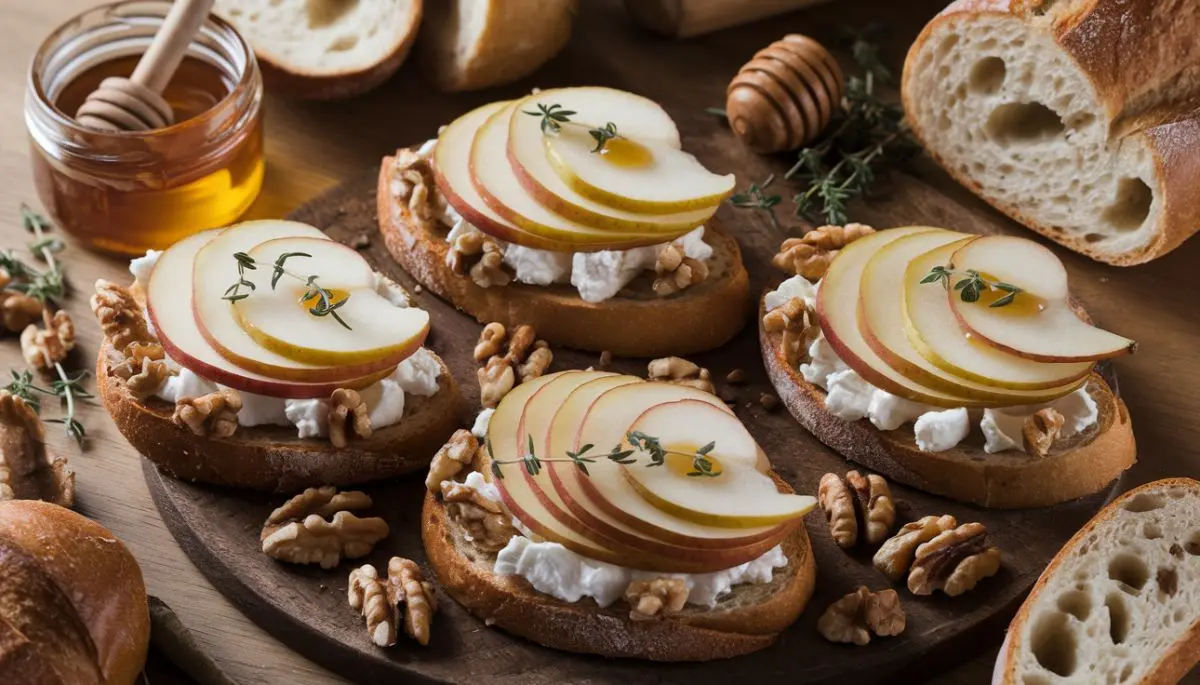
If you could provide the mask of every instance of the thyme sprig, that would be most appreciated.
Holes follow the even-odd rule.
[[[89,399],[94,396],[83,387],[83,382],[91,375],[86,371],[81,371],[73,376],[67,374],[59,362],[54,364],[57,377],[48,388],[35,384],[33,374],[27,370],[19,372],[15,370],[11,371],[12,380],[2,388],[16,397],[20,397],[33,408],[35,412],[40,414],[42,407],[39,395],[43,395],[59,397],[65,406],[65,413],[62,418],[52,419],[45,419],[45,423],[59,423],[64,424],[67,436],[75,440],[81,445],[86,436],[85,427],[75,418],[76,400]]]
[[[612,122],[608,122],[602,127],[589,129],[589,133],[596,142],[596,146],[590,151],[593,153],[600,153],[609,141],[619,136],[616,125]]]
[[[960,299],[964,302],[973,303],[979,300],[984,289],[1002,291],[1006,293],[988,305],[992,308],[1004,307],[1011,304],[1020,293],[1025,292],[1021,288],[1003,281],[992,281],[985,278],[977,271],[970,269],[963,271],[956,270],[951,266],[936,266],[919,282],[922,284],[939,283],[948,290],[952,288],[959,293]],[[962,277],[951,286],[951,282],[954,277]]]
[[[310,314],[319,317],[329,316],[346,329],[352,330],[351,326],[336,312],[350,299],[349,295],[335,302],[331,291],[322,287],[318,282],[319,274],[304,275],[291,271],[284,266],[287,260],[297,257],[312,258],[311,254],[300,252],[288,252],[280,255],[272,265],[271,289],[275,290],[280,279],[285,275],[304,283],[307,288],[298,301],[305,303],[313,299],[317,300],[308,310]],[[245,252],[238,252],[233,254],[238,266],[238,280],[224,292],[222,299],[234,302],[247,298],[256,290],[256,285],[246,277],[247,271],[257,270],[257,261]],[[247,288],[249,292],[243,292],[241,288]]]
[[[543,135],[555,135],[561,132],[563,124],[574,123],[571,118],[578,113],[572,110],[567,110],[558,104],[551,104],[537,103],[537,111],[521,110],[524,114],[541,118],[540,124]],[[597,142],[591,153],[600,153],[610,140],[620,137],[616,124],[610,121],[601,126],[588,129],[589,135]]]
[[[537,457],[533,436],[529,435],[525,454],[516,460],[491,460],[491,473],[498,480],[505,478],[501,466],[507,464],[522,464],[529,476],[538,476],[546,463],[569,463],[575,465],[585,476],[590,475],[587,466],[603,459],[625,465],[635,464],[638,460],[633,456],[638,449],[645,452],[651,457],[647,467],[662,466],[669,454],[691,457],[693,461],[693,470],[686,475],[694,477],[717,477],[720,472],[714,472],[714,464],[708,455],[715,449],[715,442],[711,442],[692,453],[687,453],[664,449],[657,438],[638,431],[627,433],[626,440],[636,449],[622,449],[622,445],[617,445],[605,454],[590,454],[595,446],[591,444],[584,445],[577,451],[567,451],[564,458]],[[489,456],[493,456],[490,438],[486,444]]]
[[[774,208],[781,200],[780,195],[769,195],[764,192],[775,181],[775,177],[772,173],[761,183],[751,183],[744,192],[733,194],[730,198],[730,202],[734,207],[760,210],[766,213],[774,228],[780,230],[780,223]]]

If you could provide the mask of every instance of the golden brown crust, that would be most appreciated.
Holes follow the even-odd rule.
[[[720,347],[742,329],[749,312],[749,281],[736,241],[711,221],[706,236],[723,268],[714,268],[708,281],[672,297],[616,298],[597,304],[584,302],[572,287],[564,286],[545,287],[513,283],[503,287],[481,288],[468,277],[455,273],[445,262],[449,247],[443,237],[407,221],[407,207],[393,200],[389,187],[388,170],[393,165],[391,156],[383,159],[377,193],[377,210],[381,232],[394,259],[422,285],[483,323],[497,321],[508,326],[530,324],[551,344],[624,356],[644,357],[691,354]]]
[[[1127,407],[1095,373],[1089,381],[1089,390],[1100,411],[1099,425],[1087,442],[1045,457],[1011,452],[988,454],[981,449],[967,446],[936,453],[918,450],[909,424],[892,431],[879,431],[867,419],[848,423],[825,410],[825,391],[807,381],[781,356],[781,333],[769,333],[760,326],[760,344],[767,372],[781,400],[798,422],[824,443],[848,458],[892,479],[952,499],[992,508],[1027,508],[1057,504],[1099,491],[1136,461],[1136,447]]]
[[[17,500],[0,502],[0,552],[6,572],[18,571],[23,583],[0,583],[6,589],[0,592],[0,682],[103,683],[110,685],[130,685],[136,681],[146,658],[150,631],[148,606],[141,572],[131,553],[106,528],[67,509],[39,501]],[[17,657],[23,652],[47,656],[42,667],[54,671],[61,680],[9,678],[10,656]],[[32,629],[13,631],[13,621],[20,622],[11,611],[25,611],[26,620],[30,618],[28,602],[43,602],[34,608],[33,623],[41,622],[43,631],[57,636],[52,645],[42,644]],[[41,600],[21,593],[31,588],[40,588]],[[93,660],[90,668],[81,665],[80,659],[84,654]],[[98,674],[99,680],[79,679],[90,671]],[[22,636],[34,644],[21,644]],[[76,635],[80,626],[87,635]]]
[[[173,406],[160,400],[137,401],[120,379],[108,374],[109,347],[106,340],[99,353],[97,363],[98,391],[115,424],[135,449],[169,475],[182,479],[221,485],[288,493],[325,485],[344,485],[373,481],[426,469],[432,456],[462,422],[462,402],[456,383],[443,362],[439,392],[429,398],[408,396],[403,420],[398,424],[374,431],[370,438],[351,440],[346,448],[336,449],[326,440],[297,438],[291,427],[259,426],[239,429],[234,436],[220,440],[197,435],[172,423]]]
[[[615,658],[638,658],[659,661],[698,661],[735,657],[765,648],[802,613],[815,588],[816,569],[806,530],[801,523],[782,544],[790,565],[776,573],[770,584],[741,586],[711,609],[688,606],[683,612],[661,620],[631,621],[628,605],[620,601],[603,610],[590,600],[568,603],[538,592],[521,578],[499,576],[492,572],[492,559],[464,543],[438,497],[427,492],[422,515],[422,535],[429,563],[445,592],[486,623],[551,648]]]

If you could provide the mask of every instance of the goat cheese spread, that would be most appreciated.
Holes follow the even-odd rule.
[[[495,411],[493,408],[483,408],[477,416],[473,424],[471,431],[476,438],[483,440],[486,438],[490,420]]]
[[[834,415],[846,421],[868,420],[880,430],[894,430],[911,421],[918,448],[928,452],[946,451],[958,445],[970,435],[972,423],[977,420],[984,437],[986,453],[995,453],[1012,449],[1024,451],[1022,429],[1026,418],[1044,407],[1050,407],[1062,414],[1065,422],[1060,435],[1066,439],[1095,426],[1099,417],[1097,405],[1084,386],[1069,394],[1046,404],[990,409],[984,409],[978,418],[964,408],[945,409],[907,400],[875,387],[846,365],[821,332],[808,347],[808,361],[798,366],[803,379],[826,390],[825,408]],[[802,297],[813,306],[820,283],[814,284],[801,276],[793,276],[765,296],[765,305],[768,310],[776,309],[794,297]]]
[[[426,348],[421,349],[400,363],[391,375],[358,392],[369,408],[371,428],[378,429],[399,423],[404,413],[406,395],[428,397],[438,393],[441,367],[435,355]],[[328,399],[285,399],[230,389],[237,393],[243,403],[237,416],[239,425],[247,427],[266,425],[295,426],[300,438],[325,437],[328,433],[328,419],[330,404]],[[193,372],[167,356],[167,363],[177,372],[165,380],[154,396],[173,403],[184,397],[197,397],[226,388]],[[406,307],[410,304],[404,291],[384,276],[376,274],[376,290],[395,306]],[[136,282],[145,283],[161,252],[149,251],[145,256],[131,261],[130,270]]]
[[[620,251],[607,251],[568,253],[534,249],[493,238],[500,248],[505,264],[514,271],[513,278],[518,282],[533,285],[571,284],[583,300],[590,303],[599,303],[614,297],[640,274],[654,269],[659,251],[666,243]],[[714,249],[704,241],[705,228],[701,226],[672,242],[680,248],[686,257],[707,262],[713,255]],[[445,204],[440,220],[450,228],[446,241],[452,242],[461,235],[480,231],[468,222],[450,204]],[[418,148],[418,154],[428,157],[436,145],[436,139],[432,139]],[[391,190],[397,194],[403,189],[394,183]]]

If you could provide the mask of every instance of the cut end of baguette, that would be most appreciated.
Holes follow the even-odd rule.
[[[240,427],[232,437],[219,439],[199,436],[172,423],[173,405],[153,397],[141,402],[132,395],[123,379],[109,373],[110,344],[105,340],[97,359],[97,388],[104,405],[120,432],[138,452],[166,473],[178,479],[289,494],[310,487],[364,483],[425,470],[434,454],[463,422],[461,397],[452,375],[443,363],[438,392],[430,397],[408,396],[400,423],[375,430],[369,438],[351,440],[345,448],[335,448],[325,439],[298,439],[294,427],[269,426]]]
[[[408,55],[421,22],[423,0],[225,0],[217,0],[214,11],[235,25],[251,44],[260,63],[268,90],[287,96],[314,99],[338,99],[360,94],[382,83],[396,71]]]
[[[1011,624],[992,678],[995,685],[1038,685],[1045,683],[1171,683],[1179,681],[1200,659],[1200,482],[1189,479],[1165,479],[1133,489],[1106,506],[1068,542],[1046,569]]]
[[[1099,24],[1098,18],[1024,16],[1018,2],[991,3],[996,11],[978,10],[978,3],[957,2],[925,28],[906,58],[902,91],[905,108],[915,133],[932,157],[963,185],[1018,222],[1071,249],[1098,260],[1119,265],[1139,264],[1167,253],[1200,228],[1200,205],[1192,196],[1198,167],[1180,158],[1200,151],[1200,126],[1178,126],[1170,119],[1193,118],[1195,114],[1151,117],[1120,111],[1123,104],[1115,94],[1104,92],[1099,83],[1116,75],[1089,73],[1088,62],[1113,47],[1099,44],[1099,34],[1087,46],[1070,45],[1066,23]]]
[[[456,273],[445,262],[449,248],[444,225],[431,230],[411,220],[410,208],[392,195],[389,171],[393,166],[391,157],[383,159],[377,191],[377,212],[380,230],[390,254],[405,271],[426,288],[483,323],[499,322],[507,326],[530,324],[548,343],[597,352],[607,351],[617,356],[648,357],[691,354],[720,347],[740,331],[750,311],[749,280],[736,240],[721,230],[715,219],[708,223],[704,239],[714,248],[707,281],[668,297],[657,297],[650,289],[649,275],[630,285],[628,293],[600,303],[585,303],[574,288],[565,285],[541,286],[513,283],[501,287],[481,288],[468,276]]]
[[[847,458],[896,481],[961,502],[991,508],[1008,509],[1050,506],[1098,492],[1117,478],[1136,461],[1136,447],[1127,407],[1098,374],[1091,375],[1087,388],[1099,411],[1098,425],[1042,457],[1014,451],[987,454],[980,445],[963,444],[942,452],[923,452],[916,445],[911,424],[889,431],[881,431],[865,419],[850,423],[830,413],[825,406],[826,391],[808,382],[782,355],[782,332],[767,332],[761,325],[765,307],[760,307],[760,343],[765,366],[777,394],[796,420],[819,440]]]

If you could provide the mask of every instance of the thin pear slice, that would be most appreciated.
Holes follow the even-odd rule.
[[[1008,404],[1024,405],[1046,402],[1069,393],[1083,381],[1079,379],[1067,385],[1035,390],[1007,389],[957,376],[937,366],[922,356],[912,344],[904,330],[904,301],[906,268],[913,259],[929,251],[965,239],[964,234],[939,230],[912,234],[891,242],[878,250],[865,265],[861,281],[859,305],[859,326],[864,338],[873,351],[896,371],[925,386],[960,397],[1001,405]],[[918,286],[939,291],[943,287],[936,282]]]
[[[316,316],[313,312],[321,302],[307,282],[285,275],[263,283],[246,297],[231,304],[243,329],[261,346],[294,360],[311,364],[332,365],[397,364],[420,348],[429,330],[429,314],[418,307],[398,307],[377,292],[374,271],[357,250],[341,243],[319,238],[275,238],[259,244],[248,251],[264,278],[278,259],[287,257],[284,266],[288,272],[302,277],[319,276],[318,285],[330,293],[337,319],[331,314]]]
[[[681,400],[649,408],[629,428],[656,438],[667,453],[662,466],[646,466],[645,462],[623,466],[624,475],[641,496],[657,508],[680,518],[707,525],[734,528],[744,528],[783,523],[803,516],[816,506],[814,497],[779,492],[774,480],[757,469],[758,446],[738,419],[708,403],[691,400]],[[693,456],[699,449],[707,449],[707,476],[696,464]],[[639,449],[635,454],[646,460],[650,456]]]
[[[936,267],[951,264],[953,253],[975,238],[967,238],[934,249],[913,259],[906,268],[904,279],[904,328],[909,341],[924,358],[948,372],[980,383],[1021,390],[1035,390],[1065,385],[1086,377],[1094,365],[1090,362],[1060,363],[1044,363],[1016,356],[982,343],[960,328],[941,285],[920,283]]]
[[[990,282],[1006,282],[1022,289],[1009,306],[990,306],[1007,292],[986,289],[977,302],[963,302],[959,292],[951,290],[946,295],[960,324],[984,343],[1018,356],[1044,362],[1075,362],[1100,360],[1132,353],[1136,347],[1135,341],[1091,325],[1080,319],[1069,303],[1068,277],[1065,267],[1051,250],[1033,241],[1009,236],[988,236],[967,244],[953,254],[953,267],[959,271],[975,270]]]
[[[549,463],[546,469],[560,500],[572,514],[592,528],[626,544],[652,550],[660,550],[664,545],[703,550],[720,550],[726,552],[726,565],[738,558],[730,555],[740,553],[747,558],[754,558],[770,547],[760,547],[778,532],[774,527],[739,531],[704,526],[679,519],[670,522],[671,531],[657,530],[652,534],[629,525],[610,515],[602,508],[590,504],[590,500],[575,479],[576,466],[566,463]],[[618,387],[646,382],[634,376],[611,375],[591,380],[575,389],[565,400],[554,414],[548,437],[547,454],[562,454],[578,449],[575,442],[579,426],[593,403],[608,391]],[[597,446],[587,454],[602,455],[608,451]],[[758,551],[736,549],[759,544]],[[589,472],[594,468],[588,465]]]
[[[508,122],[507,154],[513,172],[530,195],[553,212],[583,224],[609,230],[628,232],[680,233],[691,230],[707,221],[715,213],[719,203],[672,213],[650,213],[631,211],[601,203],[574,190],[556,171],[548,155],[546,140],[549,134],[543,130],[540,116],[530,116],[527,112],[537,113],[540,107],[560,106],[564,111],[572,111],[571,122],[560,125],[561,133],[575,132],[590,140],[589,129],[613,122],[624,137],[651,145],[663,140],[655,148],[683,156],[671,135],[677,134],[674,123],[656,103],[640,96],[614,89],[595,87],[578,87],[546,90],[529,96],[516,104]],[[651,165],[659,170],[647,182],[666,187],[677,182],[662,174],[669,169],[658,165]],[[613,149],[635,149],[633,145],[616,144]]]
[[[524,230],[547,240],[574,245],[577,251],[598,250],[621,250],[667,242],[687,232],[682,230],[671,233],[645,231],[634,233],[602,229],[571,220],[553,211],[535,199],[519,181],[507,159],[508,121],[516,110],[515,102],[491,115],[479,129],[472,143],[470,162],[471,177],[480,196],[491,209]]]
[[[548,239],[528,232],[511,222],[489,207],[475,188],[470,169],[471,148],[476,134],[483,123],[492,115],[512,102],[502,101],[484,105],[463,115],[451,123],[439,136],[433,155],[433,170],[436,184],[448,203],[468,222],[483,232],[501,240],[532,248],[561,252],[570,252],[576,249],[574,245]]]
[[[659,142],[635,139],[621,135],[608,141],[599,152],[587,125],[566,125],[559,134],[543,136],[547,158],[556,173],[570,189],[593,201],[623,210],[658,214],[715,208],[734,190],[735,178],[732,174],[722,176],[709,171],[692,155]]]

